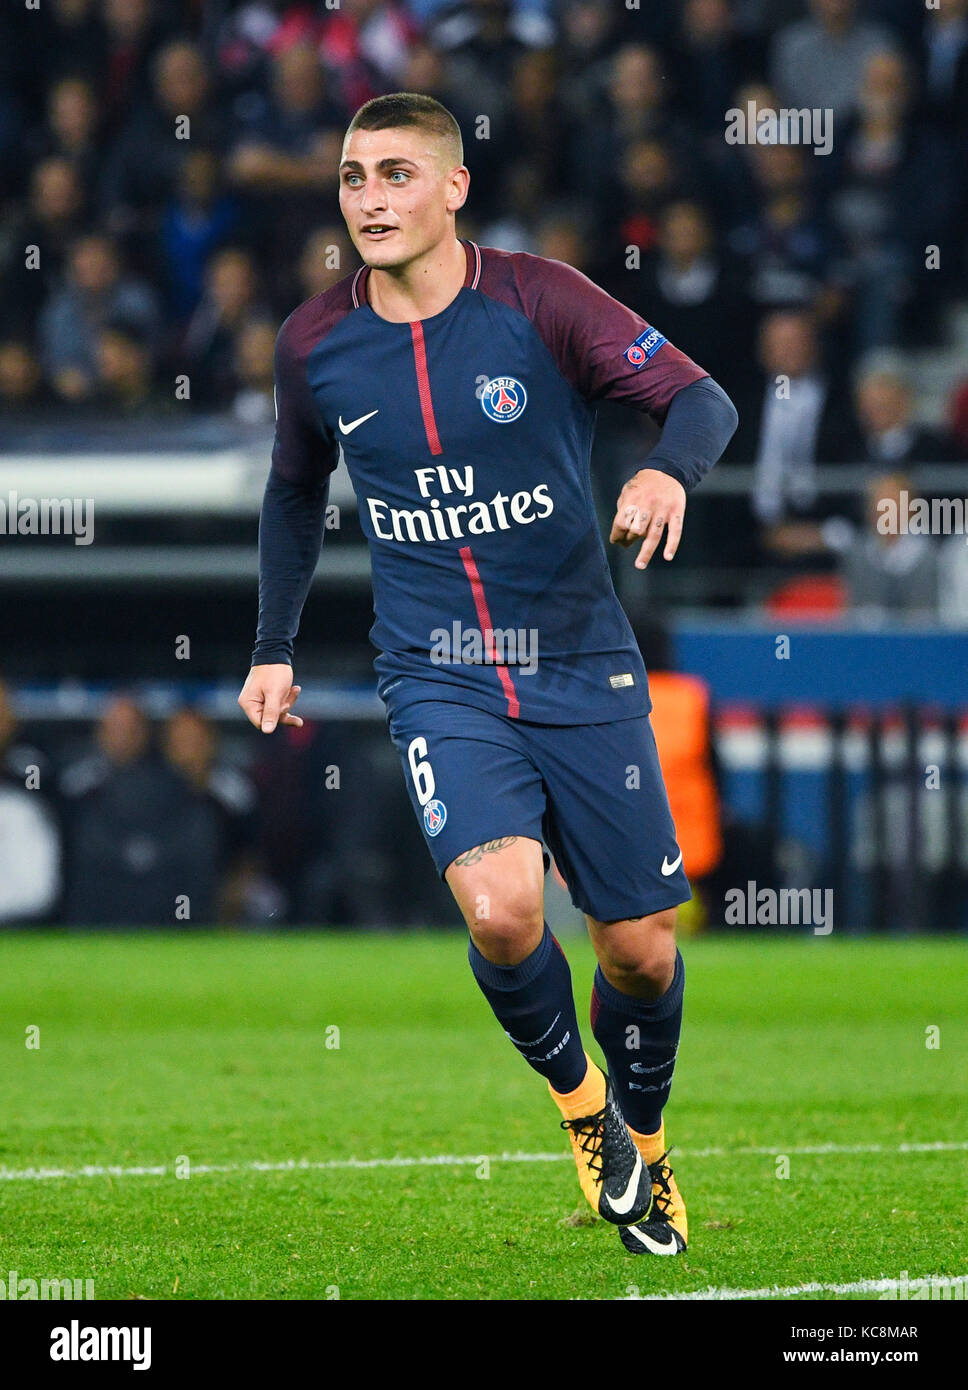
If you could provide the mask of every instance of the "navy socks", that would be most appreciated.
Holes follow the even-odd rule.
[[[674,977],[667,991],[657,1000],[649,1001],[623,994],[609,983],[599,967],[596,971],[592,996],[591,1017],[593,1033],[605,1056],[624,1119],[631,1128],[642,1134],[655,1134],[660,1128],[663,1108],[668,1100],[681,1028],[684,979],[684,963],[677,949]]]
[[[577,1023],[570,969],[560,946],[545,923],[543,938],[533,953],[517,965],[507,966],[492,963],[484,957],[471,940],[468,947],[468,956],[473,973],[500,1024],[525,1060],[550,1083],[555,1092],[566,1093],[575,1090],[585,1078],[587,1065]]]
[[[471,968],[498,1021],[525,1060],[562,1095],[577,1089],[584,1079],[587,1066],[576,1017],[570,969],[558,943],[546,924],[542,940],[531,955],[515,966],[496,965],[485,958],[471,940],[467,948]],[[591,1016],[593,1033],[605,1056],[624,1119],[637,1133],[654,1134],[659,1130],[670,1091],[681,1028],[685,965],[677,950],[673,980],[665,993],[654,1002],[623,994],[609,983],[599,967],[596,971],[592,995]]]

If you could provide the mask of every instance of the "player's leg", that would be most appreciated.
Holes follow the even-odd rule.
[[[507,720],[457,703],[423,701],[395,711],[390,720],[391,735],[402,756],[412,800],[437,867],[455,895],[470,932],[469,961],[478,984],[502,1028],[530,1066],[545,1078],[570,1132],[583,1191],[595,1210],[617,1224],[641,1219],[651,1206],[651,1185],[603,1073],[585,1053],[580,1039],[569,964],[543,918],[543,855],[540,840],[545,801],[543,786],[518,730]]]
[[[662,1110],[669,1095],[681,1028],[684,969],[674,938],[676,906],[690,897],[649,722],[646,718],[558,731],[552,741],[545,733],[540,766],[549,791],[545,835],[577,906],[585,913],[598,961],[592,997],[592,1030],[606,1058],[619,1106],[652,1177],[656,1206],[649,1220],[622,1238],[627,1247],[676,1254],[686,1242],[685,1211],[676,1189],[674,1233],[668,1230],[669,1200],[675,1182],[666,1163]],[[657,1221],[662,1230],[655,1236],[651,1224]]]
[[[675,907],[632,919],[604,922],[585,914],[598,962],[592,992],[591,1015],[594,1035],[606,1057],[618,1091],[622,1109],[631,1128],[641,1135],[658,1135],[663,1111],[669,1096],[681,1029],[684,977],[684,965],[675,943]]]
[[[570,968],[560,946],[543,919],[544,850],[536,839],[507,836],[476,846],[456,857],[444,875],[464,916],[470,933],[469,958],[477,982],[510,1040],[534,1069],[544,1076],[570,1136],[582,1190],[595,1211],[616,1225],[642,1219],[651,1208],[651,1186],[607,1078],[582,1048],[576,1016]]]
[[[468,958],[476,980],[502,1028],[525,1060],[559,1092],[571,1093],[584,1082],[588,1064],[580,1039],[569,965],[543,918],[543,859],[541,842],[529,837],[511,834],[482,841],[457,855],[444,872],[446,880],[462,912],[469,932]]]
[[[433,699],[395,709],[390,720],[391,737],[400,752],[411,798],[437,869],[454,894],[470,931],[469,958],[475,978],[505,1031],[532,1067],[562,1092],[571,1092],[583,1082],[587,1066],[577,1022],[569,966],[543,920],[543,858],[540,840],[544,798],[541,780],[522,747],[520,736],[508,720],[473,707]]]
[[[688,1230],[685,1206],[668,1159],[662,1112],[669,1098],[681,1030],[684,980],[684,966],[674,938],[676,909],[672,908],[630,919],[604,923],[585,914],[598,963],[593,987],[591,1013],[593,1032],[607,1060],[625,1120],[652,1177],[655,1202],[649,1219],[622,1233],[623,1244],[635,1253],[677,1254],[686,1248]]]

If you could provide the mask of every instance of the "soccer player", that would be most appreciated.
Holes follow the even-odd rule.
[[[690,897],[652,737],[646,670],[612,585],[588,483],[596,400],[617,399],[662,424],[660,440],[620,493],[609,540],[638,550],[635,564],[644,569],[660,545],[671,561],[681,536],[687,493],[716,462],[737,424],[733,404],[708,375],[646,322],[563,262],[478,246],[456,236],[455,219],[470,187],[457,122],[428,96],[400,92],[366,102],[348,126],[339,171],[341,209],[364,266],[296,309],[281,327],[275,352],[277,431],[260,521],[260,598],[257,642],[239,704],[261,732],[299,723],[292,665],[294,639],[320,550],[330,475],[343,449],[371,552],[379,692],[429,850],[468,923],[470,969],[511,1043],[547,1082],[570,1138],[584,1195],[633,1253],[676,1254],[687,1248],[686,1211],[669,1164],[663,1122],[680,1033],[684,971],[674,938],[676,907]],[[590,1023],[610,1069],[605,1075],[582,1048],[568,963],[543,919],[544,840],[587,922],[597,959]]]

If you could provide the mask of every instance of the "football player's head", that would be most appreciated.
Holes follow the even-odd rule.
[[[378,269],[399,269],[454,235],[455,214],[466,200],[470,175],[464,164],[461,132],[452,114],[433,98],[417,93],[398,93],[374,98],[359,109],[346,132],[340,167],[340,205],[351,237],[364,263]]]

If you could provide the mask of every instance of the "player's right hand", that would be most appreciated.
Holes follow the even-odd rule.
[[[287,664],[265,664],[252,666],[238,699],[238,703],[252,724],[264,733],[271,733],[279,723],[302,728],[303,720],[290,712],[298,697],[302,687],[293,684],[293,668]]]

